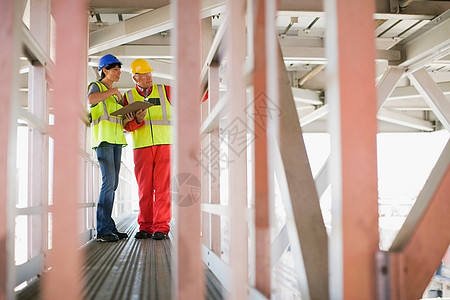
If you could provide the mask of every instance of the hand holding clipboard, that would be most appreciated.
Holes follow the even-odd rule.
[[[137,111],[142,109],[144,110],[154,105],[155,104],[145,101],[136,101],[132,103],[128,105],[127,105],[122,108],[111,113],[109,113],[113,116],[123,116],[129,113],[133,113]]]

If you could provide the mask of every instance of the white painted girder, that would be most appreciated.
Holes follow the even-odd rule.
[[[381,108],[378,113],[377,119],[380,120],[412,128],[419,130],[428,131],[434,131],[434,127],[432,122],[424,120],[411,117],[405,114],[400,113],[391,111]]]
[[[377,85],[377,98],[378,110],[380,110],[383,105],[395,88],[398,82],[401,78],[406,68],[402,67],[390,67],[385,73]]]
[[[48,126],[43,120],[32,113],[27,109],[21,108],[18,115],[19,119],[26,121],[28,126],[38,130],[40,132],[44,134],[47,134],[49,130]]]
[[[450,53],[450,11],[447,12],[429,22],[430,23],[423,27],[411,37],[404,40],[401,44],[404,44],[405,54],[405,61],[399,65],[404,66],[409,68],[409,72],[413,72],[438,59],[442,58]]]
[[[312,61],[317,64],[320,63],[326,63],[325,48],[321,47],[283,47],[282,52],[284,59],[289,60],[295,60],[309,62],[307,61]],[[401,54],[400,50],[376,50],[376,59],[383,59],[392,61],[396,61],[401,59]]]
[[[302,299],[328,299],[327,290],[328,282],[327,271],[328,267],[327,242],[326,230],[323,221],[322,215],[320,211],[319,200],[310,169],[302,136],[302,132],[295,109],[292,92],[287,74],[280,55],[279,60],[280,92],[279,103],[282,114],[278,121],[277,143],[278,149],[273,150],[275,170],[286,212],[287,226],[292,251],[295,257],[294,264],[298,278],[299,288],[302,294]]]
[[[92,54],[119,46],[157,33],[171,29],[174,25],[171,12],[171,4],[159,8],[118,23],[90,33],[90,41],[88,55]],[[202,18],[225,12],[225,1],[213,0],[209,0],[205,1],[202,1],[201,16]]]
[[[173,22],[171,18],[171,7],[168,5],[132,18],[90,33],[89,43],[88,55],[116,47],[120,45],[134,41],[169,29],[173,27]]]
[[[434,127],[432,122],[412,117],[405,114],[381,108],[378,113],[377,118],[379,120],[399,125],[404,126],[418,130],[429,131],[434,131]],[[305,116],[300,119],[300,123],[302,127],[321,119],[327,116],[329,112],[329,108],[327,104],[315,110],[309,114]]]
[[[388,13],[390,17],[394,17],[398,19],[418,19],[416,18],[428,19],[434,15],[442,13],[449,9],[450,5],[447,1],[416,1],[400,11],[392,14],[391,8],[388,1],[382,0],[376,0],[376,9],[375,16],[378,18],[387,18],[384,16]],[[322,1],[310,0],[304,0],[300,1],[296,0],[280,0],[278,9],[284,14],[287,15],[298,16],[300,11],[304,15],[313,13],[315,14],[320,13],[324,14],[323,3]]]
[[[225,48],[222,45],[222,40],[225,34],[226,28],[228,27],[229,17],[225,16],[224,20],[217,30],[213,40],[210,47],[209,51],[206,55],[201,71],[200,76],[201,86],[204,92],[207,88],[208,76],[208,71],[211,64],[215,63],[220,63],[221,57],[225,50],[220,47]]]
[[[22,22],[22,28],[21,26],[22,34],[22,40],[24,48],[30,62],[38,63],[46,67],[48,75],[52,73],[48,69],[54,68],[54,64],[52,60],[46,52],[42,48],[30,32],[26,26]]]
[[[319,171],[314,178],[315,183],[317,191],[319,198],[320,199],[325,192],[327,188],[328,188],[330,184],[329,175],[329,168],[328,157],[327,159]]]
[[[301,126],[306,126],[306,125],[324,117],[329,114],[329,108],[328,104],[326,104],[315,110],[309,114],[301,118],[300,121]]]
[[[408,76],[411,81],[438,118],[443,125],[447,130],[450,130],[450,102],[439,88],[425,69],[421,69]]]
[[[297,102],[315,105],[321,105],[324,103],[320,100],[318,92],[307,89],[304,89],[292,87],[292,91],[294,99]]]
[[[386,102],[383,106],[383,108],[388,109],[395,111],[420,111],[424,112],[427,111],[431,111],[431,109],[428,105],[421,97],[416,97],[418,98],[407,98],[403,99],[393,100],[386,101]]]
[[[139,58],[148,59],[174,59],[171,45],[122,45],[109,50],[99,52],[94,55],[90,55],[89,58],[99,60],[103,55],[113,52],[116,57],[120,60],[122,58],[135,59]]]
[[[412,99],[421,97],[421,95],[413,85],[410,86],[398,87],[392,92],[388,98],[388,100],[395,100]],[[440,82],[442,83],[437,83],[438,86],[441,91],[446,95],[450,95],[450,82]]]

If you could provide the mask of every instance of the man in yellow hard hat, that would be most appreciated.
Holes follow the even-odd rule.
[[[171,117],[170,86],[153,84],[152,69],[149,63],[143,59],[136,59],[131,64],[132,79],[135,83],[135,87],[124,94],[124,106],[136,101],[147,101],[154,105],[145,110],[140,110],[135,113],[135,118],[126,125],[125,129],[131,132],[133,143],[133,152],[135,167],[135,174],[139,189],[139,206],[140,210],[138,217],[139,230],[134,237],[138,239],[149,238],[160,240],[166,238],[170,229],[169,223],[171,219],[170,174],[170,154],[172,141],[171,132]]]

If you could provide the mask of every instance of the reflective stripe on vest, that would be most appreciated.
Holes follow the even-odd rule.
[[[118,117],[110,116],[108,112],[108,107],[111,112],[123,107],[119,104],[115,100],[112,96],[99,102],[90,108],[92,117],[91,130],[91,142],[93,148],[97,147],[103,142],[107,142],[113,144],[127,145],[125,137],[123,133],[123,120]],[[102,92],[107,90],[103,83],[99,82],[93,82],[99,87],[99,91]]]
[[[103,113],[98,119],[92,120],[92,124],[95,125],[99,124],[100,121],[106,120],[110,122],[115,123],[122,125],[123,125],[123,120],[116,117],[110,116],[108,113],[107,106],[105,102],[106,99],[102,101],[103,103]]]
[[[167,144],[171,144],[171,122],[170,118],[171,112],[171,106],[165,93],[164,85],[153,85],[151,94],[146,98],[140,95],[135,88],[134,88],[126,93],[129,105],[130,104],[135,101],[148,101],[156,104],[148,108],[146,116],[143,121],[144,125],[131,132],[133,139],[133,149],[140,148],[156,145]]]

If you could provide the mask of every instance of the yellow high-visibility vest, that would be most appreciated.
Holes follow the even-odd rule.
[[[144,125],[137,129],[131,132],[133,143],[133,147],[134,149],[157,145],[172,144],[171,123],[171,105],[166,94],[164,85],[153,85],[151,94],[146,98],[140,95],[137,90],[136,87],[130,90],[126,93],[128,102],[130,104],[135,101],[144,101],[144,99],[155,104],[148,108],[146,116],[143,121]]]
[[[123,106],[116,101],[113,96],[111,96],[90,107],[92,120],[91,125],[91,138],[92,148],[95,148],[99,146],[101,142],[107,142],[113,144],[120,144],[126,147],[127,143],[123,131],[123,121],[121,117],[111,116],[109,113],[113,112],[123,107]],[[99,88],[100,92],[106,91],[108,88],[101,82],[97,81],[90,84],[88,88],[93,84],[97,84]]]

